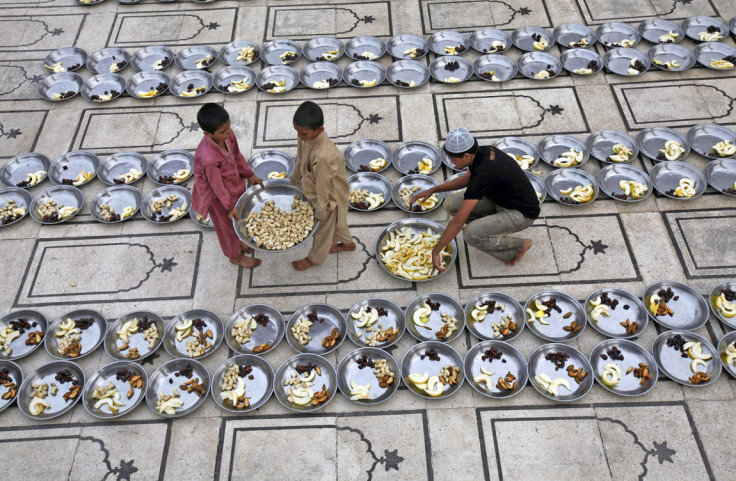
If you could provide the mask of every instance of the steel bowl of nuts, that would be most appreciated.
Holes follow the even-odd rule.
[[[83,389],[82,404],[87,412],[94,417],[102,419],[113,419],[127,414],[136,408],[144,398],[148,379],[147,373],[143,367],[131,361],[116,361],[104,366],[91,376]]]
[[[276,371],[274,383],[274,394],[276,398],[283,406],[292,411],[299,412],[312,412],[320,410],[326,406],[336,394],[338,387],[337,374],[335,369],[331,363],[323,357],[315,354],[304,353],[296,355],[286,360]]]
[[[23,373],[21,367],[17,364],[11,361],[5,360],[0,360],[0,413],[12,404],[16,400],[19,389],[23,381]]]
[[[312,353],[320,355],[324,355],[337,349],[346,337],[347,327],[345,317],[337,308],[327,304],[308,304],[295,311],[286,324],[286,335],[289,345],[296,351],[300,353]]]
[[[261,357],[249,354],[241,354],[225,361],[220,365],[212,377],[211,394],[216,403],[223,409],[235,413],[245,413],[259,408],[269,399],[273,391],[275,373],[269,363]]]
[[[285,326],[284,318],[277,308],[263,304],[253,304],[240,309],[231,316],[226,326],[225,333],[225,339],[229,347],[236,353],[262,355],[277,346],[284,336]]]
[[[180,314],[173,318],[165,328],[164,346],[167,352],[176,358],[203,358],[209,355],[218,348],[224,337],[224,325],[220,317],[210,311],[202,309],[191,309]]]
[[[398,390],[400,383],[400,369],[396,360],[387,352],[381,349],[369,347],[361,347],[350,352],[343,358],[338,367],[337,378],[339,389],[349,400],[361,405],[377,404],[386,401]]]
[[[301,189],[285,179],[266,180],[263,187],[253,186],[242,195],[235,206],[241,220],[233,219],[233,225],[240,240],[256,250],[265,251],[285,251],[298,247],[309,239],[314,233],[319,223],[314,214],[314,208]]]
[[[158,314],[148,311],[136,311],[126,314],[109,324],[104,341],[104,347],[107,354],[114,359],[123,361],[132,360],[139,361],[147,357],[157,350],[163,342],[165,325],[164,321]]]
[[[76,361],[93,352],[103,343],[107,327],[107,321],[104,315],[97,310],[89,309],[79,309],[68,312],[57,319],[48,327],[47,334],[44,338],[44,344],[47,351],[52,357],[62,360],[71,360]]]
[[[12,361],[27,356],[40,346],[47,331],[48,322],[44,315],[37,311],[33,310],[19,310],[9,313],[0,319],[0,335],[4,335],[4,348],[0,350],[0,359]]]
[[[184,416],[196,410],[205,402],[210,386],[210,376],[204,365],[192,359],[174,359],[162,365],[150,376],[145,395],[147,404],[152,411],[161,416],[171,418]]]

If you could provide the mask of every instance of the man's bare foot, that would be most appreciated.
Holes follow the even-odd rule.
[[[229,259],[231,263],[242,267],[248,269],[252,269],[259,266],[262,262],[261,259],[247,257],[241,254],[237,256]]]
[[[527,251],[531,248],[533,244],[530,239],[524,239],[523,243],[522,248],[515,256],[505,263],[507,266],[511,266],[515,264],[520,261]]]
[[[313,266],[314,264],[307,258],[305,258],[300,260],[294,261],[292,262],[292,266],[298,271],[302,271],[307,269]]]
[[[329,253],[334,253],[344,251],[354,251],[356,248],[356,244],[352,242],[350,243],[345,243],[337,242],[332,244],[330,248]]]
[[[246,254],[250,254],[253,253],[253,249],[242,241],[239,241],[239,247],[240,251],[246,253]]]

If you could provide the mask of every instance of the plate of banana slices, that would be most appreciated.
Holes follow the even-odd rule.
[[[194,156],[191,152],[184,150],[167,150],[154,156],[148,166],[147,174],[150,180],[159,185],[179,184],[185,181],[191,177],[193,169]]]
[[[287,179],[292,175],[296,163],[295,159],[285,152],[280,150],[265,150],[253,154],[247,161],[248,164],[252,169],[256,175],[262,179]]]
[[[407,212],[414,213],[428,213],[433,211],[439,207],[444,199],[444,193],[436,193],[418,202],[411,204],[410,199],[414,194],[440,185],[439,181],[427,175],[406,175],[393,184],[392,193],[391,197],[395,204],[401,209]]]
[[[127,360],[114,362],[106,365],[101,368],[90,377],[85,385],[82,395],[82,404],[87,412],[94,417],[102,419],[112,419],[120,417],[133,411],[145,397],[146,388],[148,383],[147,371],[140,365]]]
[[[415,62],[408,60],[399,60],[391,63],[386,72],[386,78],[392,85],[403,88],[413,88],[421,86],[429,80],[430,76],[428,67],[423,62]]]
[[[0,168],[0,181],[7,186],[11,187],[28,188],[36,185],[41,182],[47,177],[47,173],[50,166],[50,161],[45,155],[34,152],[29,152],[13,157]]]
[[[206,401],[210,387],[210,374],[203,364],[193,359],[173,359],[159,367],[149,378],[145,393],[147,406],[155,413],[166,418],[182,417],[196,410]]]
[[[469,385],[479,393],[490,398],[503,399],[510,398],[523,390],[527,383],[528,377],[527,364],[522,354],[515,348],[504,342],[496,340],[485,340],[473,346],[467,353],[464,360],[465,377]]]
[[[518,337],[524,327],[524,312],[520,304],[514,299],[507,295],[497,292],[484,292],[469,300],[465,307],[464,314],[468,328],[472,334],[481,339],[488,340],[496,340],[508,342]]]
[[[134,217],[140,208],[143,196],[137,188],[126,185],[113,185],[101,191],[93,197],[90,203],[90,213],[95,220],[104,223],[118,223]]]
[[[260,48],[258,44],[245,40],[236,40],[223,46],[219,53],[219,58],[226,66],[236,65],[243,66],[251,64],[260,58]]]
[[[615,287],[605,287],[592,292],[586,299],[584,303],[585,314],[590,325],[596,330],[605,336],[626,339],[636,338],[647,329],[649,319],[645,308],[640,299],[629,292]]]
[[[175,55],[174,60],[174,64],[182,70],[201,70],[208,69],[217,61],[218,53],[214,48],[204,45],[198,45],[194,46],[186,47]]]
[[[359,301],[351,308],[346,317],[347,321],[347,334],[351,341],[359,346],[375,347],[383,349],[397,343],[406,329],[406,322],[404,313],[400,307],[387,299],[377,298],[372,298]]]
[[[721,338],[718,344],[718,351],[721,362],[724,368],[731,376],[736,377],[736,331],[730,331]]]
[[[75,363],[68,361],[55,361],[44,364],[25,376],[17,394],[18,407],[23,414],[31,419],[40,421],[55,418],[71,410],[82,397],[81,391],[85,382],[85,375],[83,370]],[[63,382],[58,379],[58,373],[64,373]]]
[[[661,19],[650,19],[642,22],[638,28],[640,35],[649,42],[655,44],[666,44],[679,43],[684,37],[684,31],[680,25],[672,21]]]
[[[528,140],[518,137],[508,136],[510,137],[504,137],[493,142],[492,146],[502,151],[516,160],[519,165],[524,171],[528,171],[537,165],[539,158],[539,152],[536,145]]]
[[[629,135],[619,131],[613,130],[600,130],[590,134],[586,140],[586,145],[591,155],[602,162],[613,163],[626,163],[636,159],[639,153],[639,148],[635,140]]]
[[[211,394],[216,403],[224,410],[234,413],[243,413],[255,410],[262,406],[270,397],[274,388],[275,373],[269,363],[261,357],[249,354],[241,354],[226,360],[218,368],[212,377]]]
[[[361,347],[350,352],[340,361],[337,371],[338,386],[343,395],[351,401],[361,405],[372,405],[386,401],[398,390],[400,383],[400,371],[398,363],[389,353],[380,349],[368,347]]]
[[[350,176],[348,180],[350,187],[350,202],[349,207],[355,210],[362,211],[373,211],[379,209],[387,204],[392,198],[392,186],[390,181],[381,174],[372,172],[360,172]]]
[[[561,168],[580,167],[587,161],[590,155],[587,147],[584,142],[574,137],[567,135],[554,134],[546,137],[539,143],[539,152],[543,160],[548,164],[552,166]]]
[[[509,35],[504,31],[494,28],[487,27],[476,30],[472,33],[469,39],[472,48],[481,54],[490,54],[495,53],[499,54],[509,49],[513,44]]]
[[[633,47],[640,42],[641,37],[637,29],[627,23],[619,22],[610,22],[599,26],[596,30],[596,35],[600,43],[605,46],[610,48],[623,47]]]
[[[401,362],[401,373],[403,382],[409,389],[414,394],[427,399],[439,399],[451,396],[458,391],[463,382],[464,376],[464,366],[463,359],[458,352],[446,343],[434,341],[429,341],[416,344],[408,350]]]
[[[274,39],[263,44],[260,53],[262,60],[271,65],[287,65],[296,61],[302,54],[302,49],[298,42],[288,39]]]
[[[571,402],[582,398],[588,393],[594,384],[591,364],[583,353],[571,346],[560,343],[549,343],[541,346],[531,353],[527,364],[528,376],[534,388],[545,397],[554,401]]]
[[[191,309],[180,314],[173,318],[167,325],[164,332],[164,346],[167,352],[176,358],[184,358],[201,359],[208,356],[218,348],[224,337],[224,325],[220,317],[210,311],[203,309]]]
[[[211,74],[204,70],[188,70],[176,74],[171,80],[169,87],[172,94],[182,98],[192,98],[201,96],[209,91],[213,84],[213,79]]]
[[[705,178],[709,185],[718,191],[727,195],[736,196],[736,159],[718,159],[713,161],[709,162],[704,171]]]
[[[354,172],[381,172],[388,168],[391,164],[392,158],[392,149],[385,143],[376,139],[362,139],[353,142],[346,148],[343,154],[346,161],[346,167]]]
[[[418,174],[429,175],[435,172],[440,166],[442,162],[442,158],[439,149],[435,146],[426,142],[418,141],[410,141],[399,145],[392,153],[392,163],[397,170],[403,174]]]
[[[693,16],[687,18],[681,23],[686,36],[696,42],[719,42],[728,36],[729,29],[725,22],[716,17],[704,16]]]
[[[708,68],[716,70],[727,71],[733,70],[736,66],[736,48],[728,44],[715,42],[706,42],[695,46],[694,55],[699,63]]]
[[[691,128],[687,133],[686,137],[689,145],[693,151],[709,159],[717,158],[732,158],[736,157],[736,132],[724,126],[716,124],[700,124]]]
[[[96,51],[88,57],[86,64],[87,69],[94,74],[117,73],[126,68],[130,62],[130,54],[124,49],[116,47],[107,47]]]
[[[384,55],[387,50],[386,43],[380,38],[372,36],[359,36],[353,38],[346,43],[345,48],[346,55],[353,60],[371,61],[376,60]]]
[[[226,67],[218,70],[214,77],[213,82],[215,89],[221,92],[229,94],[236,94],[244,92],[250,89],[255,83],[256,74],[250,67],[234,65]]]
[[[547,189],[547,194],[560,203],[573,206],[584,205],[591,203],[598,197],[599,187],[595,178],[589,173],[580,169],[574,168],[558,169],[551,172],[545,179],[545,185]]]
[[[63,185],[57,185],[49,188],[40,193],[31,201],[30,208],[30,213],[33,219],[42,224],[49,225],[63,222],[71,218],[78,213],[84,203],[84,197],[81,191],[77,188],[73,186]]]
[[[133,184],[145,176],[147,169],[147,162],[144,156],[138,152],[118,152],[107,157],[101,161],[98,169],[97,176],[102,182],[108,185]]]
[[[709,315],[707,302],[695,289],[682,283],[673,281],[659,281],[648,286],[641,298],[650,318],[667,329],[677,329],[689,331],[700,328],[707,322]]]
[[[259,71],[256,77],[256,84],[260,90],[270,93],[279,94],[290,91],[296,87],[299,83],[299,73],[292,67],[284,65],[276,65],[264,68]]]
[[[567,342],[577,337],[583,332],[586,325],[586,318],[585,313],[579,302],[570,296],[561,292],[549,290],[537,293],[530,297],[524,305],[524,319],[531,332],[545,340],[553,342]]]
[[[312,62],[323,61],[335,61],[343,55],[345,48],[343,42],[333,37],[317,37],[311,39],[305,43],[303,53],[306,58]]]
[[[563,67],[569,72],[576,75],[592,75],[601,71],[603,67],[603,62],[601,56],[596,52],[592,50],[580,48],[574,48],[564,51],[560,56],[560,61]]]
[[[652,192],[652,183],[647,174],[640,169],[634,166],[626,164],[610,164],[603,168],[598,174],[597,178],[600,189],[608,196],[617,200],[625,202],[637,202],[646,199]]]
[[[85,66],[87,59],[87,54],[83,49],[76,47],[64,47],[54,51],[47,56],[44,61],[44,67],[49,71],[54,73],[73,72]]]
[[[431,35],[428,40],[428,45],[431,51],[438,56],[452,56],[461,55],[468,51],[470,46],[469,39],[463,34],[459,32],[448,30],[442,30]]]
[[[652,65],[661,70],[673,72],[680,72],[690,69],[696,62],[696,58],[690,50],[683,46],[672,44],[659,44],[653,46],[647,51],[647,55]]]
[[[76,361],[95,351],[103,342],[107,328],[107,322],[105,316],[98,311],[91,309],[77,309],[63,315],[50,324],[47,334],[44,338],[44,345],[48,354],[57,359],[63,359]]]
[[[300,75],[300,80],[303,85],[311,89],[329,89],[337,85],[342,82],[343,73],[339,66],[332,62],[326,61],[319,61],[311,63],[302,69]]]
[[[607,51],[603,57],[604,66],[611,72],[618,75],[630,77],[640,75],[648,70],[651,64],[650,60],[645,53],[633,48],[618,47]]]
[[[558,76],[562,71],[562,65],[557,57],[545,52],[541,52],[534,51],[522,54],[517,61],[518,70],[527,78],[535,80],[547,80]]]
[[[63,72],[51,74],[39,83],[38,92],[40,97],[46,100],[54,102],[63,101],[73,98],[80,92],[83,84],[83,80],[81,76],[73,72]]]
[[[0,227],[9,226],[19,221],[27,215],[32,199],[30,193],[23,189],[16,187],[0,188]]]
[[[452,297],[437,293],[422,294],[410,302],[405,311],[405,316],[408,332],[419,341],[427,341],[450,342],[460,336],[464,328],[466,319],[462,305]]]
[[[138,71],[154,71],[166,69],[172,62],[174,58],[173,50],[165,46],[157,46],[149,46],[139,50],[132,56],[130,61],[132,66]]]
[[[736,329],[736,282],[732,281],[727,281],[714,287],[709,296],[709,302],[711,310],[718,319],[732,329]]]
[[[525,52],[545,51],[550,49],[555,44],[555,40],[553,34],[544,28],[532,26],[524,26],[514,30],[511,35],[511,39],[514,45],[519,49]]]
[[[714,383],[722,371],[721,363],[718,358],[720,353],[713,345],[704,338],[690,331],[676,330],[670,330],[662,333],[653,342],[651,351],[658,367],[666,376],[680,384],[693,387],[702,387]]]
[[[71,185],[75,187],[79,187],[91,181],[96,175],[99,165],[99,159],[94,153],[82,150],[78,150],[65,153],[53,162],[49,168],[48,175],[52,182],[57,185]]]
[[[460,83],[469,79],[473,74],[473,64],[463,57],[446,55],[435,58],[429,66],[430,73],[433,78],[444,83]]]
[[[132,97],[140,99],[149,99],[157,97],[164,94],[168,89],[170,78],[166,73],[155,70],[150,71],[142,71],[137,73],[130,77],[127,83],[126,88],[127,93]]]
[[[139,361],[147,357],[157,350],[163,342],[165,326],[163,319],[156,313],[149,311],[133,311],[122,316],[109,325],[104,340],[104,347],[107,354],[115,360],[132,360]]]
[[[429,51],[429,47],[425,39],[419,36],[411,34],[402,34],[392,38],[387,44],[387,50],[390,55],[396,59],[404,60],[405,59],[417,59],[426,55]]]
[[[42,340],[47,332],[48,323],[45,317],[41,313],[34,310],[25,309],[12,312],[0,318],[0,338],[3,342],[4,348],[0,350],[0,359],[11,361],[19,359],[26,356],[34,351],[42,344]]]
[[[692,165],[684,162],[676,161],[662,162],[657,164],[651,169],[650,174],[653,186],[657,191],[666,196],[674,199],[683,200],[689,200],[699,197],[704,193],[707,186],[707,182],[702,172]]]
[[[516,62],[510,58],[500,54],[486,54],[477,58],[473,65],[473,70],[476,75],[485,81],[498,82],[503,82],[511,79],[516,76],[518,69]]]
[[[360,88],[370,88],[381,84],[386,79],[386,70],[379,62],[371,61],[361,60],[350,63],[343,71],[343,80],[349,85]]]
[[[654,386],[658,379],[658,370],[656,362],[652,356],[645,348],[634,342],[621,339],[609,339],[601,342],[594,347],[590,355],[590,361],[594,377],[603,388],[615,394],[623,396],[638,396],[649,392]]]
[[[637,136],[636,141],[640,151],[644,155],[654,161],[665,161],[680,160],[686,157],[689,153],[690,147],[685,136],[679,132],[673,129],[665,127],[650,127],[642,130]]]
[[[81,92],[82,97],[86,100],[100,103],[114,100],[120,96],[125,92],[126,82],[123,76],[116,73],[102,73],[89,78],[85,81],[82,87]]]
[[[295,355],[282,363],[276,371],[274,383],[274,394],[279,403],[291,411],[300,412],[312,412],[322,410],[334,397],[338,389],[337,374],[332,364],[324,357],[314,354],[305,353]]]
[[[585,25],[573,23],[566,23],[556,27],[553,32],[553,36],[557,44],[569,48],[589,48],[595,44],[597,40],[594,31]]]

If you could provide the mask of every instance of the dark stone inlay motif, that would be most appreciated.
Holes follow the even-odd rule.
[[[443,30],[453,30],[465,32],[470,32],[483,27],[492,27],[500,29],[512,29],[525,25],[533,25],[548,28],[553,25],[546,7],[541,0],[527,0],[520,4],[511,1],[497,0],[484,1],[478,0],[445,1],[431,0],[419,0],[422,18],[423,33],[427,35]]]
[[[651,18],[664,18],[670,20],[681,20],[693,15],[720,16],[719,11],[711,0],[663,0],[651,2],[631,2],[626,4],[626,8],[622,9],[620,4],[593,0],[576,0],[579,9],[587,25],[595,25],[613,21],[635,22]]]
[[[36,52],[56,49],[60,45],[75,46],[85,21],[87,14],[59,14],[57,15],[5,15],[0,18],[0,52],[13,52],[17,51],[30,52]]]
[[[334,36],[340,38],[348,38],[363,35],[369,35],[383,37],[393,36],[390,2],[386,1],[370,1],[358,3],[323,4],[269,6],[268,8],[264,41],[280,38],[288,38],[296,40],[307,40],[314,37],[323,36]]]
[[[180,46],[205,44],[210,45],[223,44],[234,40],[234,33],[237,25],[239,8],[210,8],[205,10],[179,11],[117,12],[105,46],[132,47],[154,45]]]

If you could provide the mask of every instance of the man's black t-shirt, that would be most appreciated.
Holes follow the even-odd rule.
[[[494,159],[490,160],[491,147],[485,146],[479,148],[473,161],[469,168],[471,175],[464,196],[468,200],[480,200],[485,197],[495,204],[507,209],[519,210],[524,216],[535,220],[540,214],[539,203],[534,188],[524,172],[515,160],[505,153],[497,149],[492,149],[495,153]]]

